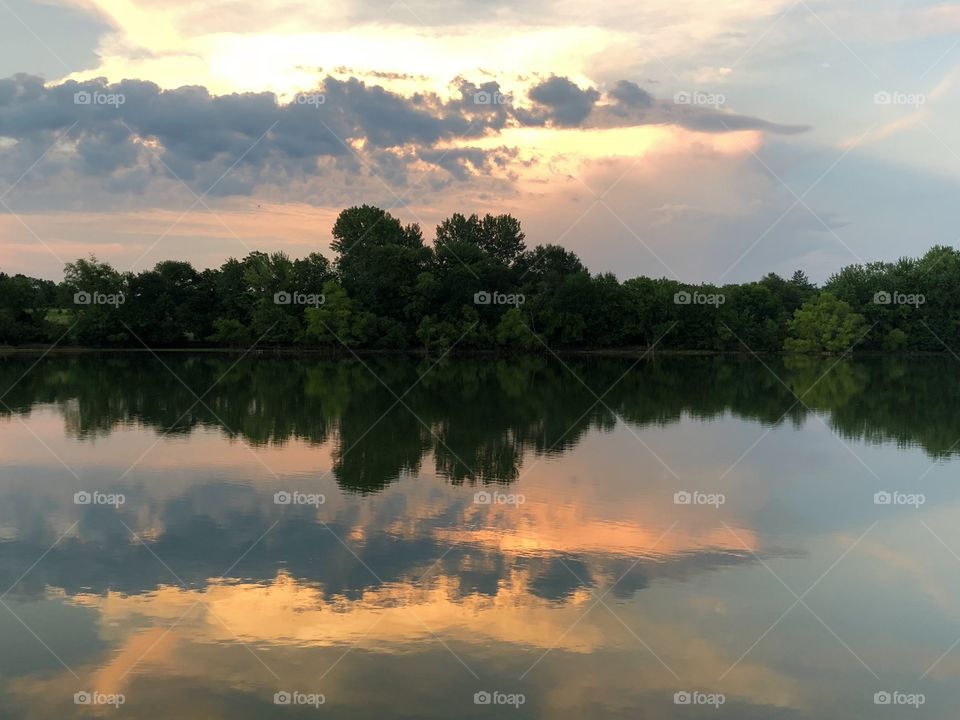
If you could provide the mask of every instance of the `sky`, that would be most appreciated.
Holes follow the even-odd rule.
[[[613,272],[621,281],[641,274],[693,282],[738,282],[801,269],[819,283],[844,265],[920,255],[935,244],[957,246],[956,201],[960,187],[960,101],[960,3],[823,0],[609,0],[603,3],[484,0],[336,0],[320,3],[292,0],[0,0],[0,271],[60,279],[65,263],[92,253],[121,270],[143,270],[164,259],[185,259],[206,268],[260,249],[301,257],[318,250],[332,259],[330,229],[341,208],[367,203],[387,208],[405,222],[419,223],[430,241],[437,222],[454,213],[512,213],[522,221],[529,246],[554,242],[577,252],[592,272]]]

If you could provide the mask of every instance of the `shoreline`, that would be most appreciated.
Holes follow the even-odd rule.
[[[877,350],[850,351],[843,353],[796,353],[783,350],[733,351],[710,350],[652,349],[648,347],[633,348],[570,348],[536,352],[510,352],[498,350],[453,350],[445,354],[451,357],[510,357],[564,355],[627,357],[643,356],[698,357],[726,356],[733,357],[746,357],[757,355],[771,357],[841,357],[845,355],[860,357],[938,357],[955,355],[950,350],[893,352]],[[178,347],[166,348],[127,348],[13,346],[0,348],[0,356],[27,355],[67,355],[144,353],[149,354],[248,354],[252,356],[272,355],[345,357],[360,356],[412,356],[429,357],[440,356],[445,353],[431,353],[423,349],[404,349],[393,350],[364,348],[351,351],[341,348],[332,349],[279,347],[275,348]]]

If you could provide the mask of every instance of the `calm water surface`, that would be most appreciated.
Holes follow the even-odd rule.
[[[960,447],[960,363],[953,359],[784,360],[723,358],[459,360],[353,359],[169,354],[0,357],[0,718],[267,718],[953,718],[960,699],[960,501],[955,454]]]

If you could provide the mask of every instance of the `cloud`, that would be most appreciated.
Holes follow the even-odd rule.
[[[198,194],[213,187],[213,194],[249,194],[260,184],[281,186],[337,172],[361,174],[390,170],[402,181],[404,170],[425,162],[449,171],[449,179],[467,180],[503,153],[476,149],[441,155],[432,150],[438,143],[478,138],[505,125],[506,115],[502,108],[491,111],[471,104],[474,86],[465,86],[461,97],[446,101],[429,92],[406,97],[354,79],[342,81],[328,76],[317,89],[281,104],[273,93],[211,94],[205,87],[189,86],[165,91],[151,81],[127,80],[111,84],[104,79],[45,86],[41,78],[23,74],[0,80],[0,137],[10,139],[0,146],[0,175],[12,183],[42,157],[28,179],[37,182],[51,179],[98,180],[101,188],[122,179],[119,189],[128,193],[146,190],[149,179],[180,178]]]
[[[768,217],[772,203],[758,163],[741,162],[750,152],[759,153],[771,134],[799,133],[803,126],[783,125],[718,108],[659,99],[634,80],[615,81],[604,92],[560,75],[534,78],[528,92],[511,93],[497,80],[452,79],[446,92],[401,92],[355,78],[324,77],[313,89],[284,101],[269,91],[220,94],[198,85],[167,89],[146,80],[91,80],[45,84],[39,77],[19,75],[0,80],[0,193],[24,176],[5,200],[16,214],[2,225],[12,243],[50,253],[49,274],[56,277],[78,243],[111,245],[101,255],[129,265],[147,252],[151,260],[177,253],[207,266],[246,246],[289,249],[305,241],[295,224],[276,221],[277,207],[293,204],[328,213],[361,201],[402,210],[408,219],[428,226],[455,208],[513,212],[528,224],[528,235],[539,242],[561,240],[581,253],[591,268],[658,274],[668,270],[649,257],[617,220],[583,204],[584,178],[589,188],[633,189],[629,196],[611,193],[608,201],[625,223],[638,227],[666,264],[688,278],[711,272],[698,259],[726,267],[776,216]],[[822,227],[793,228],[786,219],[780,226],[803,236],[805,252],[821,245]],[[23,250],[10,250],[4,263],[25,267]],[[567,225],[583,222],[590,242],[580,242]],[[692,207],[691,211],[663,213],[658,207]],[[615,174],[592,178],[604,166]],[[702,253],[688,253],[690,245],[704,246]],[[77,105],[78,93],[92,100]],[[742,272],[755,272],[751,261]],[[39,263],[34,252],[27,265]]]
[[[806,124],[782,124],[751,116],[739,114],[725,107],[725,97],[721,94],[711,94],[700,92],[681,92],[670,98],[658,99],[635,83],[628,81],[619,81],[606,95],[606,103],[595,107],[585,125],[592,127],[623,127],[637,125],[672,125],[699,132],[716,133],[727,133],[753,130],[784,135],[800,134],[812,129]]]
[[[621,80],[616,83],[613,90],[609,91],[608,96],[618,105],[625,108],[650,108],[654,103],[654,97],[648,92],[635,83],[627,80]]]
[[[24,71],[54,77],[61,76],[65,72],[96,68],[101,60],[96,51],[102,37],[118,29],[109,14],[101,11],[91,4],[59,2],[38,2],[31,0],[5,0],[0,7],[0,76]]]
[[[553,76],[531,88],[527,96],[532,102],[532,108],[517,108],[514,115],[523,125],[538,126],[600,128],[652,125],[674,125],[699,132],[722,133],[757,130],[778,134],[798,134],[810,130],[809,126],[800,124],[786,125],[721,109],[717,106],[678,103],[675,99],[658,99],[633,81],[619,80],[605,96],[606,103],[598,104],[600,93],[592,88],[583,89],[565,77]],[[686,93],[697,98],[707,95],[703,93]],[[723,105],[723,96],[718,94],[719,104]]]
[[[600,93],[592,88],[584,90],[565,77],[554,76],[536,85],[529,91],[528,96],[535,104],[535,109],[528,111],[524,110],[518,111],[517,115],[525,124],[538,125],[548,121],[556,126],[563,127],[579,126],[590,114],[595,104],[600,97]]]
[[[519,126],[538,127],[547,132],[593,128],[672,124],[714,134],[750,128],[772,132],[798,132],[803,129],[707,108],[681,107],[656,99],[634,82],[618,82],[603,105],[598,90],[581,87],[568,78],[554,75],[534,85],[524,98],[513,98],[496,80],[477,84],[463,78],[454,79],[446,98],[432,92],[399,93],[355,78],[339,79],[327,75],[314,89],[282,102],[271,92],[213,94],[202,85],[165,89],[150,81],[129,79],[110,84],[105,78],[46,85],[40,77],[22,74],[0,80],[0,175],[11,184],[30,170],[20,190],[44,189],[22,200],[30,206],[63,209],[66,197],[82,197],[89,208],[109,206],[109,197],[151,196],[163,206],[164,184],[186,184],[193,193],[221,196],[277,195],[308,202],[337,202],[337,195],[319,190],[318,181],[353,192],[379,186],[411,188],[419,177],[427,190],[440,191],[454,183],[481,186],[509,181],[518,162],[516,148],[488,142]]]
[[[793,135],[807,132],[811,128],[806,125],[784,125],[749,116],[735,114],[730,112],[712,111],[688,111],[674,111],[677,124],[692,130],[707,132],[730,132],[746,130],[759,130],[779,134]]]

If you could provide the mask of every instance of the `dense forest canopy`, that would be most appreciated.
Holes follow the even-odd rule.
[[[610,273],[592,275],[573,252],[553,244],[528,249],[519,221],[509,215],[453,215],[438,225],[433,245],[425,242],[419,225],[404,225],[387,211],[366,205],[342,210],[333,228],[334,263],[317,252],[296,261],[281,253],[252,252],[242,259],[228,259],[220,268],[198,271],[189,262],[163,261],[150,270],[124,273],[93,257],[68,263],[61,283],[0,272],[0,345],[74,345],[94,347],[284,347],[426,351],[467,350],[541,351],[549,349],[656,347],[675,350],[736,351],[844,352],[848,350],[943,351],[955,347],[960,326],[960,251],[937,245],[921,258],[843,267],[819,289],[799,270],[789,280],[772,273],[755,282],[723,285],[687,285],[671,279],[639,277],[620,282]]]

